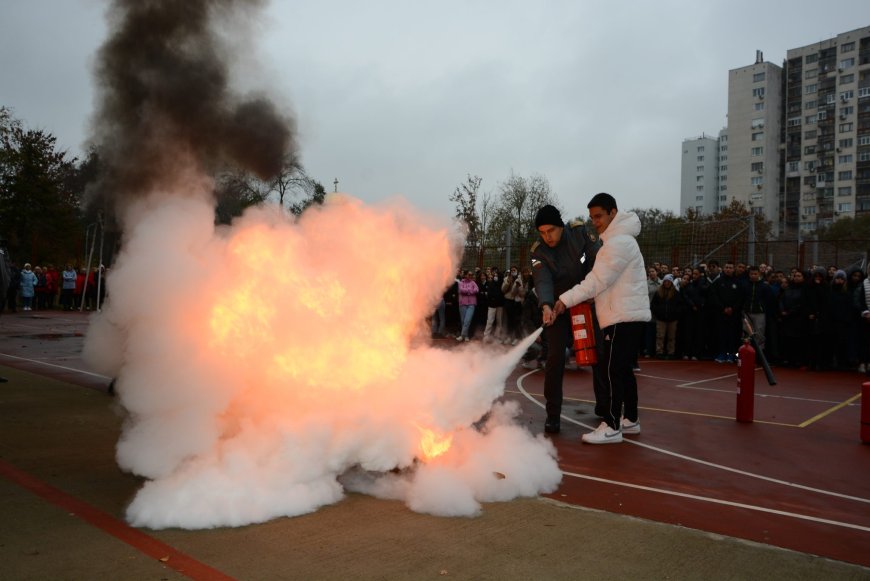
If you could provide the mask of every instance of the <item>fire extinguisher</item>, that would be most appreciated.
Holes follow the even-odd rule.
[[[594,328],[591,307],[591,303],[580,303],[570,309],[575,357],[577,364],[581,366],[590,366],[597,363],[597,357]]]
[[[747,341],[739,348],[738,353],[737,394],[736,419],[741,422],[753,422],[754,416],[755,361],[756,350]]]
[[[860,420],[861,418],[860,435],[861,441],[866,444],[870,444],[870,382],[866,382],[862,384],[861,411]]]

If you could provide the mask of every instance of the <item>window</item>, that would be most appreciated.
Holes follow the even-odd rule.
[[[754,141],[762,141],[764,137],[764,132],[753,132],[751,136],[751,140]],[[800,120],[798,117],[798,124],[797,122],[798,126],[800,124]]]
[[[870,87],[863,87],[858,89],[858,97],[860,98],[870,96]]]
[[[700,196],[696,196],[696,201],[703,201],[704,197],[703,195],[698,195]]]
[[[839,187],[837,193],[838,196],[851,196],[852,192],[852,187],[850,186],[847,186],[843,187]]]
[[[817,136],[817,131],[815,130],[809,130],[804,132],[804,139],[815,139]]]
[[[843,103],[854,97],[854,91],[852,90],[848,90],[846,91],[842,91],[840,94],[840,99]]]
[[[852,106],[841,106],[840,109],[840,114],[843,115],[851,115],[854,111],[854,107]]]
[[[866,135],[858,137],[858,144],[859,146],[866,145],[870,145],[870,135]]]
[[[814,54],[807,55],[805,58],[805,63],[807,64],[811,64],[817,62],[819,57],[818,53],[812,53]]]
[[[722,175],[721,174],[719,182],[723,182],[727,181],[727,175]],[[723,166],[723,171],[727,171],[727,166]]]
[[[816,145],[809,145],[804,147],[804,155],[811,155],[815,153],[816,151]]]
[[[846,138],[848,139],[843,139],[839,140],[839,147],[842,148],[851,148],[853,145],[853,139],[851,138]]]
[[[820,110],[817,114],[817,119],[819,120],[823,120],[827,118],[827,110]]]
[[[813,160],[809,161],[804,162],[804,169],[810,172],[813,172],[815,169],[816,162]]]
[[[756,162],[751,164],[751,171],[759,172],[763,171],[764,163],[762,162]]]
[[[852,57],[851,58],[847,58],[840,61],[838,68],[843,69],[852,68],[855,64],[855,59],[856,58]]]
[[[806,215],[812,215],[816,214],[816,207],[814,206],[805,206],[803,209],[803,214]]]
[[[751,148],[751,156],[759,156],[763,155],[763,147],[755,147]]]
[[[815,124],[817,121],[818,114],[812,114],[814,115],[809,115],[805,117],[805,123],[809,125],[811,124]],[[797,123],[794,125],[798,125],[800,124],[800,120],[798,117]],[[789,126],[793,126],[791,123],[792,120],[790,118],[789,122]]]
[[[806,70],[805,75],[804,74],[805,79],[810,79],[817,78],[818,74],[818,69],[813,68],[815,69],[810,69]]]
[[[704,160],[704,156],[698,156],[697,159],[698,162],[703,162]]]
[[[756,128],[760,128],[764,126],[764,119],[762,118],[756,118],[752,120],[751,124],[751,128],[756,129]]]
[[[855,48],[855,41],[851,42],[845,43],[840,46],[840,51],[841,53],[850,52],[854,50]]]
[[[705,166],[701,165],[699,166],[697,166],[696,169],[697,172],[703,172]]]
[[[842,155],[838,156],[838,164],[851,164],[853,160],[853,156],[852,154],[848,154],[846,155]]]
[[[849,122],[850,123],[841,123],[839,126],[839,132],[849,132],[853,130],[853,123]]]
[[[813,109],[817,108],[817,101],[815,100],[807,100],[804,107],[806,109]]]
[[[813,94],[818,92],[818,88],[817,84],[813,83],[814,84],[810,84],[806,85],[805,90],[805,94],[810,95],[808,94]]]
[[[757,87],[752,90],[753,97],[762,98],[764,98],[765,92],[765,88],[763,87]]]
[[[799,162],[797,161],[790,161],[792,162],[788,162],[788,167],[787,171],[790,172],[795,172],[799,171]]]
[[[696,187],[696,191],[699,192],[703,192],[704,188],[703,185],[699,185],[697,186]]]
[[[696,182],[702,182],[704,180],[704,176],[696,176]]]
[[[763,183],[763,178],[759,176],[757,176],[751,178],[751,185],[756,186],[762,185]]]
[[[842,172],[838,172],[838,180],[841,181],[848,181],[852,179],[852,171],[840,171]]]
[[[854,74],[847,74],[845,75],[841,75],[839,79],[839,84],[848,84],[854,82]]]
[[[698,146],[697,149],[698,152],[702,152],[705,151],[705,146]]]
[[[754,103],[754,110],[757,111],[763,111],[765,108],[765,104],[762,100],[758,102]]]
[[[761,72],[759,73],[755,73],[753,76],[753,82],[759,82],[764,80],[765,78],[765,72]]]
[[[850,203],[841,203],[839,204],[838,205],[838,212],[851,212],[852,210],[852,204]]]
[[[696,212],[700,213],[703,212],[703,206],[696,206],[695,208]]]
[[[859,152],[857,158],[858,161],[870,161],[870,151],[867,151],[863,152]]]

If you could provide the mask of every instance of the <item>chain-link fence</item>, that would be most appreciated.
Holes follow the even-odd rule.
[[[657,262],[679,267],[692,266],[715,259],[721,264],[727,261],[770,265],[777,269],[788,271],[792,267],[807,269],[814,265],[833,266],[844,269],[858,267],[866,271],[870,240],[862,239],[843,240],[785,239],[765,241],[753,240],[745,221],[735,220],[695,227],[688,225],[665,225],[644,230],[638,240],[647,265]],[[462,268],[496,266],[502,269],[515,265],[522,268],[530,265],[529,249],[538,238],[528,238],[517,243],[486,246],[467,245]]]

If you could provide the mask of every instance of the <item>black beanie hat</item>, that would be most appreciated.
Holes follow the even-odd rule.
[[[560,227],[564,227],[564,222],[558,209],[551,205],[544,205],[537,213],[535,219],[535,227],[538,228],[543,225],[552,225]]]

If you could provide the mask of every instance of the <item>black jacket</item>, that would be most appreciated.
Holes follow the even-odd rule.
[[[536,242],[531,248],[532,268],[535,286],[541,306],[546,305],[553,306],[557,297],[582,281],[591,269],[600,244],[597,236],[586,228],[585,223],[579,220],[573,220],[565,226],[559,243],[552,249],[541,241]]]

